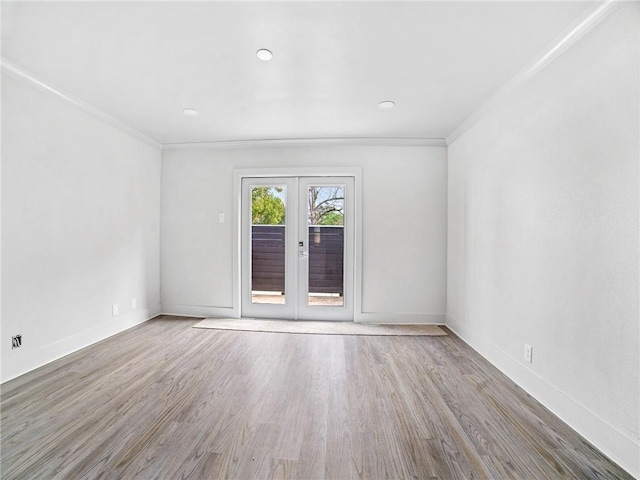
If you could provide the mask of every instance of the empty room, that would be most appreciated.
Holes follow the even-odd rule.
[[[640,3],[628,0],[596,1],[24,1],[1,1],[1,166],[0,479],[533,479],[632,479],[640,476]]]

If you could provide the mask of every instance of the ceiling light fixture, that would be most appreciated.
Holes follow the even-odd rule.
[[[186,108],[184,109],[183,110],[183,114],[187,116],[198,116],[199,114],[200,113],[196,110],[192,108]]]
[[[378,104],[378,108],[382,110],[389,110],[395,107],[395,102],[388,100],[385,101],[383,101]]]
[[[271,51],[267,49],[259,49],[256,53],[257,58],[263,61],[268,61],[272,59],[273,55]]]

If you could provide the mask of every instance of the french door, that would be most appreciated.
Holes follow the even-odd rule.
[[[243,178],[241,215],[242,223],[242,317],[317,320],[353,321],[353,310],[354,182],[352,177],[282,177],[278,178]]]

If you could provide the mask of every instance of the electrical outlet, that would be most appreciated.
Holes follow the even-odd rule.
[[[131,298],[131,310],[135,310],[137,307],[137,302],[136,298]]]
[[[218,222],[220,223],[224,223],[225,219],[225,215],[224,212],[219,212],[218,215]]]
[[[113,304],[112,307],[112,314],[113,316],[117,316],[119,313],[119,305],[117,304]]]
[[[17,334],[19,335],[12,336],[12,349],[18,348],[21,347],[22,343],[22,336],[21,334]]]
[[[528,363],[532,363],[532,346],[525,344],[524,347],[524,360],[528,362]]]

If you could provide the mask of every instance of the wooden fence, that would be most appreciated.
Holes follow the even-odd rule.
[[[343,295],[344,255],[344,228],[340,226],[309,226],[309,293],[334,293]],[[280,225],[253,225],[252,230],[252,291],[283,292],[285,275],[285,227]]]

